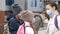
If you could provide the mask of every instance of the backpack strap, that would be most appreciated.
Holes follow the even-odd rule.
[[[24,30],[24,34],[25,34],[25,23],[23,24]]]
[[[25,34],[25,28],[27,27],[31,27],[27,25],[26,27],[24,22],[23,26],[24,28],[24,34]]]
[[[54,20],[55,27],[59,30],[58,23],[57,16],[60,16],[58,15],[57,14]]]

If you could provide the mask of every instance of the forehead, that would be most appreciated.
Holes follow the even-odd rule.
[[[46,5],[46,9],[48,9],[53,8],[49,5],[50,4]]]

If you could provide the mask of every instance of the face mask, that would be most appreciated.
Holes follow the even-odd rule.
[[[48,19],[44,19],[43,22],[44,23],[48,23]]]
[[[52,15],[52,11],[51,10],[47,10],[46,12],[50,17]]]
[[[35,18],[33,18],[32,23],[35,23]]]

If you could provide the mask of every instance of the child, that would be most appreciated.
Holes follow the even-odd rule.
[[[33,25],[32,22],[34,16],[32,12],[30,11],[29,11],[25,10],[27,11],[22,11],[21,14],[21,19],[24,20],[25,26],[24,24],[25,28],[24,27],[25,31],[23,30],[21,30],[25,33],[22,34],[26,33],[24,34],[36,34],[37,33],[36,30]],[[20,26],[17,32],[17,34],[21,34],[20,31],[20,27],[22,26]]]

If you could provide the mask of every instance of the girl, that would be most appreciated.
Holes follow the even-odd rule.
[[[20,16],[21,16],[20,18],[25,21],[24,22],[25,24],[24,24],[24,27],[22,27],[23,29],[25,29],[25,31],[23,30],[22,31],[26,33],[23,33],[23,34],[37,34],[36,29],[34,27],[32,23],[32,21],[34,16],[33,13],[31,11],[27,11],[27,10],[26,11],[22,11]],[[20,33],[20,28],[21,28],[21,26],[19,28],[17,32],[17,34],[22,34]],[[26,27],[24,28],[24,27]]]

